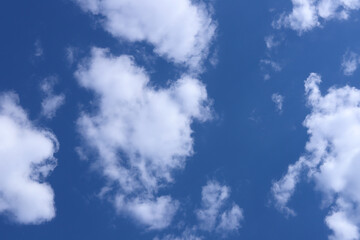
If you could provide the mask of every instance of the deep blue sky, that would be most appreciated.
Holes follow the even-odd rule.
[[[88,56],[92,46],[109,48],[114,55],[127,54],[133,55],[137,63],[149,71],[154,85],[164,86],[168,79],[175,79],[181,75],[181,69],[153,54],[151,46],[145,43],[119,42],[103,29],[93,16],[85,13],[73,2],[66,0],[48,1],[44,0],[32,1],[4,1],[0,11],[0,28],[2,32],[0,40],[0,91],[15,91],[19,96],[21,105],[28,113],[31,120],[38,126],[50,129],[56,136],[60,144],[60,149],[55,155],[59,164],[47,179],[55,193],[56,217],[49,222],[38,225],[23,225],[12,222],[6,215],[0,215],[0,240],[34,239],[95,239],[149,239],[166,234],[177,234],[181,232],[177,223],[182,222],[189,226],[196,225],[196,218],[192,211],[200,206],[202,186],[210,179],[215,179],[231,188],[231,201],[235,202],[244,210],[244,219],[238,232],[230,235],[227,239],[269,239],[280,240],[327,239],[330,232],[323,221],[328,212],[321,209],[321,194],[313,189],[313,183],[305,181],[300,184],[290,204],[297,213],[296,217],[286,218],[271,205],[271,184],[285,173],[288,165],[295,162],[303,152],[308,136],[302,123],[309,111],[304,94],[304,81],[311,72],[317,72],[324,78],[321,87],[324,93],[331,85],[341,87],[347,84],[358,87],[358,72],[351,76],[344,76],[341,67],[342,56],[348,50],[358,50],[360,39],[357,11],[346,21],[327,21],[322,28],[316,28],[301,35],[290,29],[275,29],[270,25],[274,18],[284,11],[291,11],[291,0],[241,1],[214,1],[214,18],[218,23],[217,33],[212,48],[217,50],[218,64],[214,66],[207,65],[200,78],[206,86],[216,117],[207,123],[193,123],[194,155],[188,159],[185,169],[175,173],[175,182],[165,189],[184,206],[174,219],[174,224],[162,231],[147,230],[130,217],[118,215],[110,203],[96,196],[105,182],[102,176],[91,169],[88,161],[81,161],[74,148],[83,144],[75,125],[81,109],[88,109],[92,94],[80,87],[73,74],[82,58]],[[55,76],[59,79],[54,91],[66,94],[65,104],[58,110],[55,118],[48,120],[40,116],[42,95],[39,84],[47,76]],[[269,58],[267,54],[271,54],[271,59],[282,64],[282,71],[276,72],[261,64],[261,59]],[[264,38],[271,34],[282,39],[280,45],[270,51],[266,48]],[[283,110],[280,115],[271,99],[273,92],[285,96]],[[76,48],[76,56],[73,64],[68,63],[65,50],[70,47]],[[37,41],[43,50],[42,56],[35,56]],[[205,239],[220,239],[216,235],[204,233]],[[155,60],[148,62],[143,55],[150,55]],[[270,80],[263,80],[266,73],[271,75]]]

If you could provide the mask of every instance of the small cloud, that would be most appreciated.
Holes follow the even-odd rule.
[[[241,226],[240,223],[243,219],[243,211],[239,206],[235,204],[230,208],[227,207],[230,194],[230,189],[228,186],[222,185],[215,181],[209,181],[206,186],[203,187],[202,192],[202,208],[198,209],[196,213],[199,223],[199,228],[205,231],[211,232],[215,230],[219,233],[224,234],[238,230]]]
[[[77,55],[77,49],[73,47],[67,47],[65,50],[65,55],[66,59],[70,65],[72,65],[76,59]]]
[[[275,103],[277,111],[280,113],[282,112],[283,106],[284,97],[281,95],[277,93],[273,93],[271,98],[274,103]]]
[[[353,74],[357,69],[360,62],[360,60],[359,55],[351,51],[347,51],[343,56],[341,65],[344,75],[349,76],[353,75]]]
[[[64,94],[60,94],[58,95],[54,94],[54,86],[57,82],[58,81],[56,77],[49,77],[45,79],[44,80],[40,86],[41,90],[45,96],[45,97],[41,103],[42,107],[41,115],[49,119],[53,118],[56,114],[56,112],[60,106],[61,107],[64,104],[65,100],[65,96]]]
[[[271,76],[270,74],[264,74],[264,79],[265,81],[270,80]]]
[[[291,12],[283,13],[272,23],[273,27],[278,29],[283,27],[292,29],[298,32],[299,35],[309,31],[317,27],[322,27],[324,23],[328,20],[347,20],[351,11],[359,10],[360,5],[358,0],[350,1],[339,1],[331,0],[325,1],[303,0],[292,0],[293,7]]]

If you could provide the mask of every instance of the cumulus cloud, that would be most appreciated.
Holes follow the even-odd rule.
[[[183,0],[176,0],[172,1],[164,0],[155,0],[151,1],[143,0],[132,1],[124,0],[74,0],[80,5],[83,10],[102,17],[104,27],[110,33],[117,38],[133,42],[138,42],[145,41],[153,45],[156,53],[176,63],[185,64],[193,68],[197,68],[202,61],[208,54],[209,46],[214,36],[216,25],[213,20],[211,13],[205,4],[199,1]]]
[[[202,192],[202,207],[196,211],[200,229],[211,232],[215,230],[219,231],[223,233],[238,230],[240,227],[240,223],[243,219],[242,208],[241,210],[237,204],[233,204],[232,208],[225,210],[224,209],[226,206],[230,195],[230,191],[229,187],[222,185],[215,181],[209,181],[207,185],[203,187]]]
[[[292,212],[287,206],[297,184],[303,176],[311,180],[315,183],[317,189],[321,191],[324,197],[323,204],[329,207],[329,213],[325,221],[328,226],[334,233],[329,238],[333,240],[355,239],[359,239],[360,213],[360,184],[358,173],[360,170],[360,153],[359,149],[360,139],[360,90],[353,87],[346,86],[341,88],[330,88],[327,94],[323,97],[319,89],[321,79],[319,75],[312,73],[305,82],[305,87],[308,103],[312,111],[306,118],[304,125],[308,128],[309,140],[306,145],[306,153],[294,164],[290,166],[286,175],[279,181],[274,183],[272,190],[276,205],[279,209]]]
[[[49,131],[35,127],[29,120],[24,110],[19,106],[17,95],[10,93],[0,94],[0,213],[9,216],[13,221],[23,224],[38,224],[52,219],[55,215],[54,198],[54,194],[50,185],[43,181],[56,166],[56,161],[53,155],[58,150],[58,144],[54,135]]]
[[[322,22],[333,19],[347,19],[349,15],[352,10],[358,10],[360,7],[360,0],[292,0],[293,8],[291,13],[287,14],[283,14],[278,20],[274,22],[274,26],[279,27],[288,27],[301,33],[311,30],[316,27],[321,26]]]
[[[343,70],[344,75],[351,76],[357,70],[359,63],[360,65],[360,60],[359,55],[351,51],[349,51],[344,54],[341,65]]]
[[[47,118],[49,119],[53,118],[56,114],[56,111],[64,104],[65,100],[65,95],[63,94],[57,94],[59,95],[54,94],[54,87],[58,80],[54,77],[50,77],[45,79],[44,80],[40,86],[41,90],[45,96],[41,103],[42,107],[42,109],[41,114]]]
[[[283,96],[277,93],[273,93],[271,98],[274,103],[275,103],[277,111],[281,113],[283,108],[283,104],[284,98]]]
[[[129,214],[137,220],[152,229],[160,229],[169,226],[179,204],[169,196],[158,196],[158,191],[174,180],[171,173],[184,167],[187,158],[193,154],[193,142],[191,125],[195,121],[204,122],[211,118],[210,104],[205,87],[199,80],[184,76],[166,88],[159,88],[152,85],[147,74],[143,68],[136,66],[132,58],[124,55],[116,57],[109,54],[107,50],[95,48],[92,51],[92,56],[80,65],[75,75],[81,86],[94,92],[97,100],[96,109],[93,113],[83,113],[78,120],[78,128],[85,141],[98,155],[97,166],[108,180],[115,192],[115,205],[120,213]]]

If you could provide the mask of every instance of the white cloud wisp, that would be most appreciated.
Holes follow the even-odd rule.
[[[47,118],[49,119],[53,118],[56,114],[56,111],[64,104],[65,100],[65,95],[63,94],[54,94],[54,86],[58,80],[54,77],[50,77],[45,79],[44,80],[40,86],[41,90],[45,96],[41,104],[42,106],[42,110],[41,114]]]
[[[275,103],[277,111],[280,113],[282,113],[283,108],[284,96],[283,96],[278,93],[274,93],[271,98],[274,103]]]
[[[344,75],[349,76],[353,75],[356,70],[357,70],[358,66],[360,63],[360,59],[359,55],[353,52],[349,51],[347,51],[343,56],[342,62],[341,65]]]

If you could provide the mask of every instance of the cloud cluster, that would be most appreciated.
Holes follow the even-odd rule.
[[[139,0],[135,1],[123,0],[116,1],[110,0],[74,0],[80,5],[83,10],[102,17],[104,28],[116,38],[123,39],[133,42],[145,41],[153,45],[156,53],[176,63],[184,64],[193,68],[197,68],[202,61],[208,54],[208,50],[216,29],[216,24],[212,19],[212,15],[207,6],[199,1],[183,0],[175,0],[171,1],[165,0]]]
[[[54,135],[46,130],[36,128],[29,120],[24,110],[18,104],[18,99],[16,95],[12,93],[0,94],[0,213],[5,214],[11,218],[15,222],[23,224],[37,224],[42,222],[51,220],[55,215],[54,198],[54,194],[50,185],[43,181],[56,166],[56,161],[53,155],[58,150],[58,144]]]
[[[207,185],[203,187],[202,192],[202,208],[197,210],[196,213],[199,223],[199,225],[202,230],[209,231],[229,232],[237,230],[240,228],[240,223],[243,219],[242,209],[240,209],[238,205],[234,204],[231,208],[224,210],[224,208],[230,196],[230,191],[229,187],[222,185],[215,181],[209,181]]]
[[[321,80],[319,75],[312,73],[306,81],[305,86],[308,103],[312,110],[306,118],[304,125],[308,128],[309,140],[306,145],[306,153],[294,164],[290,166],[286,175],[279,181],[274,183],[272,190],[274,197],[276,206],[281,210],[290,214],[295,214],[287,205],[295,189],[296,185],[304,175],[315,183],[317,189],[323,193],[323,205],[329,207],[329,213],[326,219],[326,223],[333,232],[329,239],[336,240],[349,240],[360,239],[359,229],[360,223],[360,183],[358,175],[360,168],[360,90],[352,87],[347,86],[340,88],[330,88],[326,95],[322,97],[319,87]]]
[[[277,21],[273,22],[276,27],[288,27],[299,32],[300,33],[308,31],[320,26],[323,21],[334,19],[348,19],[351,10],[358,10],[360,7],[360,0],[292,0],[293,7],[292,12],[288,14],[283,14]]]
[[[206,185],[202,187],[201,208],[197,209],[195,212],[198,222],[191,228],[186,228],[180,236],[172,235],[168,235],[162,238],[162,240],[199,240],[204,239],[204,233],[206,232],[224,239],[231,233],[238,231],[244,218],[242,209],[235,203],[229,204],[230,192],[230,187],[221,184],[213,179],[212,181],[208,181]],[[159,240],[159,238],[155,238],[154,240]]]
[[[65,95],[63,94],[54,94],[54,86],[57,82],[57,79],[54,77],[49,77],[45,79],[44,80],[40,86],[41,90],[45,96],[41,103],[42,109],[41,114],[47,118],[49,119],[53,118],[56,114],[56,111],[64,104],[65,100]]]
[[[209,101],[205,87],[200,81],[186,76],[174,82],[168,88],[159,88],[151,85],[148,75],[143,68],[136,66],[132,58],[124,55],[116,57],[111,55],[105,49],[93,48],[91,57],[78,67],[76,76],[81,86],[94,92],[96,100],[96,110],[92,113],[83,113],[78,120],[78,128],[85,141],[98,155],[97,163],[102,173],[108,180],[111,189],[115,190],[114,203],[120,213],[128,214],[151,229],[160,229],[169,226],[179,204],[169,196],[158,196],[158,191],[173,181],[173,172],[183,168],[187,158],[193,154],[193,142],[191,125],[194,120],[202,122],[208,120],[211,116]]]

